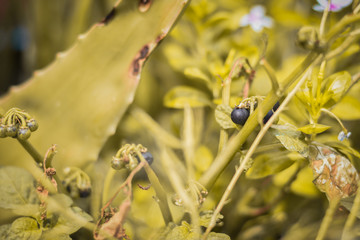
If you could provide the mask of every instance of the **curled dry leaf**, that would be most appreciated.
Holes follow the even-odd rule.
[[[309,156],[310,166],[313,172],[315,178],[313,182],[317,187],[320,191],[325,192],[329,200],[334,199],[338,199],[345,198],[351,196],[356,193],[358,186],[359,176],[357,171],[355,168],[347,158],[339,153],[334,149],[327,146],[318,144],[310,144],[310,152]]]

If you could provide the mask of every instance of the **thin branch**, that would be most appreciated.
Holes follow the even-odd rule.
[[[235,185],[245,168],[247,164],[253,153],[272,124],[279,115],[285,108],[285,107],[295,95],[300,88],[306,80],[309,71],[306,72],[291,92],[287,96],[277,110],[264,126],[258,134],[254,141],[249,150],[246,154],[240,166],[236,171],[228,186],[219,203],[214,212],[212,217],[208,228],[207,228],[203,238],[205,240],[212,229],[216,223],[216,216],[220,213],[230,194],[235,186]]]

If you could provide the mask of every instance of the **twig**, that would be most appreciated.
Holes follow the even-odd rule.
[[[224,149],[224,150],[220,152],[210,167],[201,177],[199,181],[205,188],[209,189],[217,179],[222,172],[229,163],[234,155],[240,148],[249,136],[254,130],[258,125],[258,119],[259,107],[250,116],[245,125],[241,129],[239,133],[228,141],[228,143]],[[312,52],[306,58],[283,82],[282,89],[287,90],[293,82],[297,80],[300,75],[312,64],[316,64],[320,59],[318,53]],[[271,91],[262,103],[262,111],[269,111],[280,98],[275,92]]]
[[[125,201],[126,204],[120,205],[122,208],[122,210],[126,212],[124,208],[125,205],[127,206],[128,205],[126,201],[131,199],[132,193],[131,188],[132,190],[132,185],[131,183],[136,173],[138,172],[145,166],[146,162],[140,162],[130,173],[123,184],[121,184],[119,188],[112,197],[105,205],[102,209],[101,207],[101,212],[100,217],[96,224],[96,226],[93,230],[94,238],[96,239],[99,235],[99,230],[101,230],[100,225],[105,216],[105,211],[111,204],[122,189],[123,189],[124,193],[127,197]],[[128,187],[128,190],[123,188]],[[127,214],[123,215],[124,216]],[[121,225],[121,220],[120,223]]]
[[[254,141],[249,150],[246,154],[240,166],[236,171],[220,201],[214,212],[209,225],[203,237],[204,240],[205,240],[212,229],[216,223],[216,216],[219,214],[238,180],[246,166],[247,163],[258,145],[274,121],[284,109],[285,107],[290,101],[294,96],[298,90],[307,79],[308,71],[306,72],[291,92],[287,96],[272,117],[271,117],[258,134]]]
[[[240,66],[241,66],[239,63],[241,59],[237,59],[234,63],[230,71],[230,72],[226,78],[223,82],[222,87],[223,85],[222,94],[222,104],[229,105],[230,103],[230,90],[231,83],[235,69]],[[221,129],[220,132],[219,143],[218,148],[218,152],[221,152],[228,140],[228,131],[225,129]]]
[[[357,217],[358,213],[360,209],[360,191],[358,188],[358,190],[355,197],[354,202],[349,215],[346,221],[343,231],[341,240],[346,240],[350,239],[349,237],[351,229],[354,224]],[[358,186],[360,186],[360,182],[358,182]]]
[[[32,145],[28,140],[22,140],[18,138],[17,139],[18,141],[30,155],[37,163],[42,164],[44,159],[41,155]]]
[[[329,206],[324,217],[320,227],[319,231],[317,235],[316,240],[323,240],[329,227],[334,214],[340,201],[340,199],[336,199],[336,198],[329,201]]]
[[[173,222],[173,220],[169,206],[167,199],[167,195],[160,182],[156,174],[155,173],[138,150],[136,150],[136,152],[142,163],[145,163],[144,168],[146,172],[152,187],[154,188],[157,197],[159,201],[158,202],[165,224],[166,225],[171,222]]]

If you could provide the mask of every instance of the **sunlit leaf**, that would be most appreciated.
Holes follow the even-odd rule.
[[[337,142],[327,142],[326,144],[332,147],[333,147],[345,155],[348,156],[349,154],[354,156],[358,158],[360,158],[360,153],[356,150],[350,146],[339,141],[335,141]]]
[[[325,131],[330,128],[330,126],[319,124],[309,124],[305,126],[297,129],[306,134],[316,134],[321,133]]]
[[[260,155],[255,158],[252,166],[246,173],[246,177],[252,179],[256,179],[265,177],[279,172],[287,168],[295,162],[285,155],[285,156],[278,157],[280,156],[273,156],[265,154],[264,155]]]
[[[40,239],[42,232],[40,228],[39,224],[34,218],[26,217],[22,217],[17,219],[12,223],[8,233],[8,238],[6,239],[13,240],[17,239],[28,240],[35,240]]]
[[[321,194],[319,190],[317,189],[313,183],[313,174],[310,168],[308,167],[303,167],[305,168],[301,169],[296,178],[294,182],[292,183],[290,188],[293,193],[306,197],[310,197],[313,198],[317,197]]]
[[[341,205],[342,205],[349,211],[351,211],[352,208],[354,203],[355,197],[356,196],[352,196],[350,197],[349,197],[341,199],[341,203],[340,201]],[[356,213],[356,217],[359,218],[360,218],[360,210]]]
[[[322,88],[322,92],[323,94],[321,98],[321,105],[326,108],[328,108],[332,106],[339,101],[350,85],[351,81],[351,76],[347,71],[344,71],[333,74],[324,80],[325,84]]]
[[[284,124],[286,125],[272,125],[272,127],[270,127],[274,130],[272,132],[275,136],[283,145],[287,150],[299,152],[302,156],[306,157],[308,154],[308,145],[300,139],[301,135],[301,132],[297,130],[298,129],[294,126],[289,124]]]
[[[8,239],[9,229],[10,231],[11,225],[12,224],[4,224],[6,225],[1,225],[0,228],[0,239]]]
[[[360,119],[360,101],[354,97],[350,96],[346,96],[340,101],[342,102],[337,103],[333,109],[332,108],[332,112],[340,118],[346,120],[353,120]]]
[[[236,125],[232,122],[231,117],[231,113],[233,109],[229,106],[227,105],[221,104],[217,106],[215,110],[215,118],[217,122],[223,129],[227,129],[236,128]]]
[[[38,201],[38,197],[36,192],[35,187],[34,179],[31,174],[22,168],[8,166],[0,168],[0,207],[7,209],[15,210],[17,214],[21,214],[31,216],[35,216],[38,210],[37,205]]]
[[[209,234],[207,239],[212,240],[230,240],[231,238],[227,235],[223,233],[218,233],[212,232]]]
[[[173,108],[182,109],[187,105],[191,107],[202,107],[211,105],[211,102],[208,96],[204,93],[194,88],[186,86],[179,86],[172,89],[165,95],[164,100],[164,104],[166,107]]]
[[[203,172],[207,170],[211,164],[214,158],[212,153],[209,148],[208,148],[204,145],[200,145],[196,150],[195,155],[195,159],[194,164],[197,170],[202,173]]]
[[[184,73],[187,77],[191,78],[198,79],[202,80],[207,83],[211,83],[211,81],[209,77],[201,70],[199,68],[193,67],[187,67],[189,68],[185,68]]]

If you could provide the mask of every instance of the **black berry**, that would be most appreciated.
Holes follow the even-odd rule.
[[[149,165],[151,165],[153,161],[153,157],[151,153],[149,152],[143,152],[142,155],[146,161],[147,161]],[[140,160],[136,155],[136,157],[138,160],[139,163],[140,161]]]
[[[234,108],[232,112],[231,113],[231,119],[235,124],[244,125],[247,120],[249,116],[249,110],[244,108]]]
[[[273,107],[273,111],[275,111],[279,108],[280,104],[279,101],[277,102],[276,103]]]
[[[273,110],[272,109],[270,110],[269,111],[263,119],[263,123],[266,124],[266,122],[270,119],[273,114]]]
[[[83,189],[79,189],[79,196],[80,198],[84,198],[88,197],[91,193],[91,188],[87,188]]]

